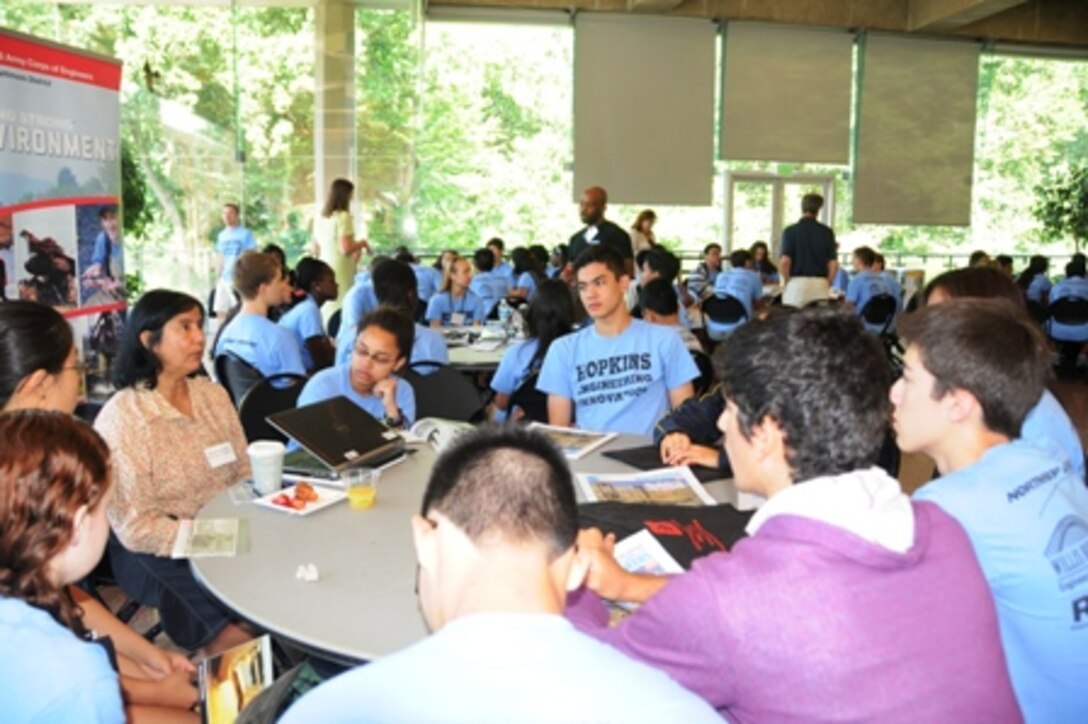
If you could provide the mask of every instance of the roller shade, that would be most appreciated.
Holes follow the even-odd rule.
[[[575,22],[574,91],[574,199],[588,186],[604,186],[613,203],[683,205],[710,205],[712,201],[713,170],[713,135],[716,25],[706,20],[620,16],[613,14],[578,13]]]
[[[853,83],[853,35],[844,31],[751,23],[729,23],[725,37],[722,99],[721,154],[723,159],[740,160],[806,162],[849,164],[851,99]]]
[[[969,225],[970,218],[977,98],[979,47],[976,43],[914,39],[872,34],[865,39],[862,56],[856,165],[854,177],[854,222],[917,225]]]

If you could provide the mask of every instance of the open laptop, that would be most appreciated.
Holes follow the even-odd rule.
[[[404,456],[405,451],[403,438],[345,397],[339,396],[324,401],[270,415],[266,419],[271,426],[298,442],[303,448],[288,453],[284,460],[284,475],[308,478],[320,483],[337,485],[341,471],[355,467],[380,467]]]

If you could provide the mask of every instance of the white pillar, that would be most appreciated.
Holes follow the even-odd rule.
[[[315,6],[315,72],[316,76],[315,103],[314,171],[315,195],[318,211],[323,204],[331,181],[341,176],[355,182],[357,145],[355,115],[355,5],[339,0],[321,0]]]

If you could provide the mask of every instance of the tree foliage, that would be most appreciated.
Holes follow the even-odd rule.
[[[1082,163],[1061,171],[1050,183],[1036,187],[1038,201],[1034,208],[1035,217],[1041,222],[1045,235],[1052,239],[1073,238],[1078,252],[1082,242],[1088,240],[1088,164]]]

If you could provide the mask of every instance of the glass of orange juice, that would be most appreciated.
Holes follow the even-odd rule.
[[[348,496],[349,506],[354,509],[368,509],[374,505],[377,493],[377,482],[381,472],[372,468],[362,467],[349,469],[341,473]]]

